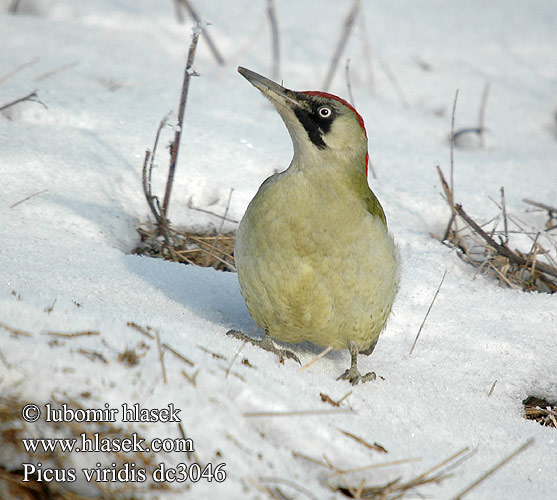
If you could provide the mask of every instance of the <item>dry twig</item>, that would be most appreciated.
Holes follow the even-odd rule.
[[[46,335],[55,337],[72,338],[80,337],[85,336],[94,336],[101,335],[100,331],[87,330],[89,331],[67,332],[45,331],[41,332],[42,335]]]
[[[305,365],[300,368],[298,372],[302,372],[304,371],[316,362],[323,358],[327,354],[333,350],[333,346],[329,346],[316,356],[309,362]]]
[[[445,278],[447,271],[445,270],[437,289],[432,300],[423,320],[420,326],[417,334],[410,351],[409,355],[412,355],[413,352],[426,321],[429,314],[438,295]]]
[[[442,241],[448,241],[466,261],[477,267],[479,271],[484,271],[494,273],[500,278],[500,283],[504,283],[513,288],[519,287],[526,291],[535,290],[552,293],[557,292],[557,266],[540,260],[537,255],[547,255],[547,261],[554,262],[551,256],[538,243],[537,236],[533,238],[532,248],[526,255],[518,250],[512,250],[508,245],[508,220],[516,224],[522,234],[526,233],[513,217],[508,216],[504,199],[504,192],[502,192],[502,204],[498,205],[502,213],[504,224],[504,231],[499,236],[500,242],[496,241],[494,229],[490,234],[467,214],[461,204],[455,203],[454,194],[447,183],[441,170],[437,167],[439,178],[445,194],[445,198],[451,209],[452,215]],[[466,234],[452,227],[457,218],[466,224],[467,230]]]
[[[183,128],[183,123],[185,108],[189,86],[189,82],[192,75],[198,75],[193,70],[193,63],[198,42],[204,26],[198,19],[197,24],[193,31],[192,41],[189,50],[185,69],[178,115],[178,124],[176,128],[174,141],[170,144],[170,154],[171,156],[167,184],[161,214],[166,218],[168,214],[168,206],[170,198],[177,161],[181,135]],[[186,0],[181,0],[186,5],[190,5]]]
[[[360,444],[364,446],[369,449],[382,453],[388,453],[388,451],[381,445],[376,442],[371,444],[366,441],[358,436],[342,429],[337,429],[344,435],[351,438]]]
[[[0,106],[0,113],[11,107],[22,102],[28,101],[31,102],[36,102],[42,105],[46,109],[48,109],[44,103],[38,99],[37,89],[22,97],[16,99],[4,105]]]
[[[19,336],[30,337],[34,336],[32,334],[12,327],[2,322],[0,322],[0,328],[2,328],[8,331],[14,335],[15,336]]]
[[[217,48],[215,43],[209,33],[205,31],[205,40],[206,40],[210,50],[218,64],[222,66],[225,62],[223,57],[220,52]],[[197,24],[204,24],[200,16],[194,8],[189,0],[176,0],[183,5],[193,19]]]

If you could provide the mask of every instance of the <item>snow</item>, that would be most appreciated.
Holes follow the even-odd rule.
[[[139,241],[136,226],[150,217],[141,187],[141,165],[161,119],[177,106],[193,21],[178,24],[171,2],[125,1],[23,0],[21,14],[9,16],[5,0],[0,5],[3,49],[0,53],[0,106],[36,89],[41,103],[24,102],[0,114],[0,168],[4,186],[0,212],[0,323],[32,334],[18,337],[1,328],[0,394],[15,394],[43,406],[56,396],[92,409],[138,403],[145,408],[163,408],[174,402],[201,464],[226,462],[227,480],[221,483],[203,481],[190,485],[197,498],[269,498],[254,485],[270,477],[292,481],[319,498],[346,498],[326,486],[343,482],[323,467],[291,455],[294,450],[322,461],[323,454],[339,469],[414,457],[422,460],[349,476],[352,484],[381,485],[398,476],[410,479],[466,446],[478,451],[441,484],[421,489],[433,498],[450,498],[531,437],[535,444],[469,493],[468,498],[553,498],[557,485],[557,432],[522,418],[522,400],[531,395],[557,400],[557,310],[554,296],[499,288],[495,280],[480,275],[429,234],[442,234],[449,216],[434,167],[439,164],[448,175],[450,114],[458,87],[456,129],[475,125],[484,84],[489,83],[486,150],[472,146],[455,150],[455,196],[475,219],[486,221],[499,212],[488,196],[499,200],[499,188],[504,185],[508,210],[538,229],[545,223],[543,214],[526,212],[523,197],[557,206],[557,149],[555,116],[557,7],[548,1],[437,2],[433,0],[365,3],[364,20],[358,20],[330,91],[347,98],[344,64],[349,57],[354,104],[366,122],[376,179],[369,180],[384,208],[402,255],[403,274],[393,314],[372,356],[358,361],[362,371],[376,370],[378,381],[354,387],[334,379],[349,365],[348,352],[332,352],[302,373],[291,360],[281,365],[275,356],[224,335],[230,327],[259,336],[243,302],[235,275],[129,254]],[[206,1],[196,3],[227,63],[217,66],[201,34],[194,67],[201,77],[191,80],[170,213],[173,224],[193,228],[219,228],[221,220],[189,206],[223,214],[233,188],[229,217],[238,221],[262,180],[291,161],[291,142],[280,118],[261,95],[235,72],[239,64],[269,76],[271,43],[263,3]],[[284,85],[294,89],[319,89],[350,2],[277,0]],[[161,339],[195,363],[193,368],[166,352],[167,383],[163,383],[157,344],[127,325],[128,321],[157,330]],[[153,192],[162,193],[168,164],[165,147],[174,132],[168,125],[157,156]],[[175,424],[135,424],[146,437],[180,437]],[[143,342],[149,347],[136,367],[126,367],[117,355]],[[409,351],[445,269],[448,273],[412,356]],[[369,37],[375,80],[371,93],[365,63],[362,22]],[[296,416],[250,417],[245,413],[326,410],[334,413]],[[339,428],[386,447],[388,455],[367,449],[339,432]],[[305,365],[320,351],[312,345],[290,346]],[[54,340],[44,332],[73,332],[95,330],[101,334]],[[147,494],[146,498],[182,498],[184,484],[173,490]],[[336,401],[352,390],[339,411],[320,399],[322,392]],[[102,354],[108,363],[84,357],[79,348]],[[293,498],[309,498],[289,485],[279,486]],[[21,461],[6,462],[8,451],[0,447],[0,464],[18,467]],[[184,457],[160,454],[158,460],[171,465]],[[387,72],[394,74],[408,107],[404,105]],[[96,493],[80,481],[74,486],[80,492]],[[46,428],[26,423],[31,436]],[[194,387],[182,374],[198,373]],[[28,61],[29,65],[3,80],[3,76]],[[82,454],[71,457],[78,464],[89,459]]]

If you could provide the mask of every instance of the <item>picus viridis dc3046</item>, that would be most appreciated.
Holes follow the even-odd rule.
[[[319,346],[350,350],[351,366],[338,379],[349,379],[352,384],[375,379],[375,372],[361,376],[356,365],[358,353],[371,354],[386,323],[398,288],[399,268],[395,245],[388,231],[384,210],[367,183],[367,136],[362,118],[351,105],[341,98],[322,92],[289,90],[250,70],[239,67],[238,72],[271,100],[285,123],[293,143],[294,155],[290,167],[264,181],[243,216],[236,235],[234,255],[241,291],[250,314],[266,334],[263,340],[255,341],[239,332],[231,331],[231,335],[257,343],[262,347],[298,359],[291,353],[274,347],[271,339],[291,343],[310,341]]]

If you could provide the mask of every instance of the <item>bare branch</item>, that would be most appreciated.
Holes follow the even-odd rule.
[[[205,31],[205,40],[206,40],[210,50],[219,65],[224,66],[225,62],[220,52],[217,48],[211,36]],[[177,0],[185,7],[189,14],[194,20],[198,25],[202,25],[203,23],[201,18],[189,0]]]
[[[37,90],[34,90],[28,94],[4,105],[0,106],[0,112],[4,111],[9,108],[17,104],[25,101],[36,102],[42,105],[46,109],[48,109],[44,103],[38,99]]]
[[[177,162],[179,147],[183,125],[183,121],[189,85],[190,78],[193,73],[192,68],[199,37],[203,29],[203,24],[199,21],[194,29],[186,65],[178,114],[178,124],[176,129],[174,141],[171,144],[171,156],[168,177],[164,199],[161,214],[166,218],[168,213],[168,206],[172,188],[175,170]],[[187,0],[181,0],[184,2]]]

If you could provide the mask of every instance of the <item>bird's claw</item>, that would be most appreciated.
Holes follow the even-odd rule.
[[[286,349],[281,349],[276,347],[271,339],[267,334],[263,339],[259,340],[254,339],[237,330],[229,330],[226,334],[245,342],[248,342],[265,350],[271,352],[275,353],[279,358],[281,364],[284,364],[284,358],[292,359],[301,365],[299,358],[292,352]]]
[[[292,352],[286,349],[281,349],[275,348],[277,349],[272,352],[276,352],[276,353],[279,357],[280,362],[284,364],[284,358],[292,359],[296,362],[301,365],[301,363],[298,357]]]
[[[376,376],[375,372],[370,372],[362,376],[357,368],[353,367],[353,368],[348,369],[341,375],[336,380],[348,380],[352,385],[356,385],[360,382],[363,383],[375,380]]]

